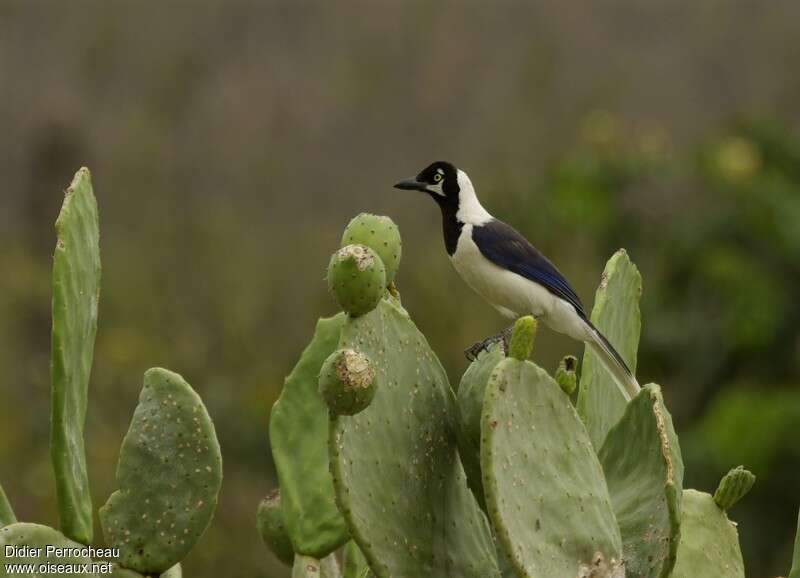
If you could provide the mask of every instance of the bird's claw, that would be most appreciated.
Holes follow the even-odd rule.
[[[489,337],[481,341],[475,343],[464,351],[465,356],[468,361],[472,362],[476,360],[480,354],[488,350],[493,345],[497,343],[501,343],[504,355],[507,356],[511,337],[513,329],[513,325],[500,333]]]

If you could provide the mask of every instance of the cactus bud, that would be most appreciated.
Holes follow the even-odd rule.
[[[744,497],[750,491],[754,484],[756,479],[755,475],[741,466],[738,466],[727,473],[722,479],[713,497],[716,504],[723,510],[728,510]]]
[[[370,311],[376,307],[385,291],[386,283],[385,267],[379,256],[371,248],[358,244],[352,244],[344,247],[333,254],[328,267],[328,280],[329,288],[342,309],[354,317],[362,315]]]
[[[281,504],[280,491],[276,489],[260,502],[257,512],[257,527],[262,540],[278,559],[288,565],[292,565],[294,558],[294,550],[285,526]]]
[[[353,244],[362,244],[372,249],[381,259],[384,265],[386,273],[386,286],[390,285],[393,281],[398,270],[402,251],[402,243],[398,228],[394,222],[388,217],[375,215],[367,213],[362,213],[352,219],[344,231],[341,242],[342,246]]]
[[[569,355],[562,359],[555,373],[555,380],[564,392],[568,395],[572,395],[577,387],[577,380],[576,376],[577,360],[575,356]]]
[[[327,358],[323,364],[319,379],[319,389],[329,408],[336,415],[353,415],[362,411],[371,403],[376,391],[376,373],[373,365],[365,354],[349,349],[337,350]]]
[[[533,316],[525,316],[517,320],[514,326],[509,347],[508,356],[522,361],[527,360],[532,350],[533,344],[537,329],[537,322]]]

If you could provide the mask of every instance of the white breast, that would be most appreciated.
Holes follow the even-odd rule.
[[[467,224],[463,226],[456,250],[450,259],[459,274],[468,285],[505,316],[511,318],[532,314],[541,319],[554,330],[568,335],[579,340],[585,340],[587,336],[587,326],[580,318],[571,304],[555,296],[539,284],[496,265],[483,256],[472,238],[472,225]]]

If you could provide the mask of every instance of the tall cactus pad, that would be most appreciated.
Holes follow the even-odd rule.
[[[500,546],[509,558],[518,576],[522,578],[573,578],[583,575],[604,578],[624,576],[621,564],[621,540],[602,470],[584,427],[567,396],[547,373],[530,362],[506,359],[494,371],[487,387],[482,416],[481,463],[488,510]]]
[[[90,558],[78,556],[58,556],[54,553],[48,556],[46,550],[47,546],[53,546],[57,548],[82,548],[83,545],[70,540],[53,528],[37,524],[25,523],[15,523],[0,529],[0,577],[11,576],[28,576],[36,578],[56,575],[61,577],[92,578],[96,575],[84,572],[81,566],[92,562]],[[37,568],[42,564],[63,564],[77,567],[74,572],[51,573],[8,573],[7,564],[32,564]],[[38,555],[5,556],[6,546],[26,547],[38,549]]]
[[[711,495],[693,490],[684,490],[682,504],[681,536],[677,556],[677,560],[671,578],[744,578],[744,566],[736,527],[716,504]]]
[[[321,560],[311,557],[300,555],[296,556],[292,571],[291,578],[341,578],[341,573],[335,555],[331,554]]]
[[[123,441],[116,476],[120,489],[112,494],[99,513],[106,542],[120,549],[120,565],[146,574],[162,573],[184,558],[206,529],[213,516],[222,479],[222,465],[220,451],[213,424],[200,398],[179,374],[155,367],[144,374],[144,385],[130,427]]]
[[[639,302],[642,291],[642,280],[638,269],[630,260],[625,250],[621,249],[610,258],[603,273],[600,285],[596,293],[591,319],[593,323],[605,336],[617,350],[627,363],[629,368],[635,373],[641,325]],[[609,429],[621,418],[628,400],[591,349],[587,347],[583,361],[577,405],[578,411],[585,423],[594,447],[599,450]]]
[[[675,563],[680,533],[681,499],[683,475],[683,466],[678,440],[658,386],[650,383],[628,405],[620,421],[611,429],[599,454],[623,540],[623,552],[628,578],[667,578]]]
[[[280,397],[272,409],[269,429],[272,452],[281,488],[281,500],[287,528],[296,552],[320,558],[324,557],[347,541],[349,537],[345,522],[336,506],[332,479],[330,474],[328,448],[328,408],[318,391],[318,378],[323,362],[337,347],[342,326],[346,318],[343,313],[334,317],[319,320],[311,342],[286,380]]]
[[[358,244],[366,245],[376,252],[384,264],[386,272],[386,284],[388,285],[392,283],[398,270],[402,252],[402,243],[398,227],[389,217],[375,215],[367,213],[362,213],[351,220],[343,233],[341,245]]]
[[[0,487],[0,527],[12,524],[17,521],[12,508],[1,485]]]
[[[787,578],[800,578],[800,513],[798,516],[798,523],[794,546],[793,561],[791,570]]]
[[[741,500],[752,488],[756,480],[756,476],[742,466],[738,466],[723,477],[714,495],[714,501],[722,510],[728,510]]]
[[[342,309],[353,316],[363,315],[375,308],[385,292],[386,282],[385,268],[381,260],[373,250],[364,245],[352,244],[340,249],[332,255],[329,265],[327,275],[329,289]]]
[[[278,559],[288,565],[292,565],[294,558],[294,551],[288,533],[286,529],[279,490],[275,490],[259,504],[257,512],[257,527],[260,535],[265,544],[275,555]]]
[[[493,370],[504,358],[501,345],[498,343],[491,346],[489,350],[480,354],[476,360],[472,362],[462,377],[456,396],[456,400],[458,412],[458,427],[456,431],[460,456],[467,478],[469,486],[481,506],[485,510],[485,502],[480,464],[481,418],[485,390]]]
[[[380,385],[370,406],[354,417],[340,416],[332,419],[330,443],[332,469],[338,504],[348,522],[353,537],[369,562],[373,572],[380,578],[413,578],[424,576],[443,578],[490,578],[498,575],[491,536],[486,522],[466,484],[450,429],[454,412],[452,395],[445,372],[422,335],[402,308],[385,298],[375,310],[364,316],[348,320],[342,331],[340,347],[356,349],[368,355],[377,368]]]
[[[82,168],[76,174],[66,194],[61,211],[56,222],[57,242],[54,255],[53,276],[51,366],[51,457],[55,474],[59,514],[61,529],[67,537],[86,544],[91,543],[93,535],[91,498],[86,466],[83,434],[86,414],[89,379],[92,365],[97,322],[100,285],[100,266],[98,212],[88,169]]]

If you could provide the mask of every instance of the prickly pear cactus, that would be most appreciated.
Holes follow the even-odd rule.
[[[86,466],[83,434],[86,414],[89,379],[92,364],[97,323],[100,282],[100,266],[98,213],[88,169],[82,168],[76,174],[67,191],[61,211],[56,222],[57,239],[53,267],[51,382],[52,393],[51,420],[51,458],[55,475],[61,529],[68,538],[87,544],[93,539],[92,505]]]
[[[319,390],[331,411],[337,415],[353,415],[365,409],[373,399],[377,386],[376,373],[373,365],[367,356],[360,352],[348,349],[336,350],[322,365],[319,380]]]
[[[480,354],[470,365],[464,374],[456,394],[457,414],[458,426],[456,431],[459,453],[467,478],[469,486],[482,509],[486,510],[480,462],[481,418],[485,389],[493,370],[505,357],[500,343],[491,346],[487,351]]]
[[[328,449],[328,408],[318,391],[318,378],[323,362],[337,347],[341,330],[346,318],[343,313],[330,318],[319,320],[311,342],[286,380],[279,399],[273,406],[269,427],[271,447],[281,488],[281,502],[286,524],[295,552],[323,559],[350,538],[345,522],[336,505],[332,478],[330,473]]]
[[[361,317],[348,320],[343,329],[339,346],[364,352],[376,365],[380,385],[370,406],[357,415],[332,417],[330,437],[331,465],[338,504],[354,538],[378,578],[432,576],[440,578],[490,578],[499,576],[488,524],[468,488],[450,427],[453,422],[453,399],[444,370],[422,335],[399,304],[385,298],[375,310]]]
[[[376,252],[384,264],[386,273],[386,285],[391,284],[394,280],[399,267],[402,253],[402,243],[398,227],[389,217],[375,215],[367,213],[362,213],[351,220],[343,233],[341,245],[360,244],[369,247]]]
[[[29,523],[14,523],[0,529],[0,577],[9,576],[32,576],[36,578],[52,576],[55,572],[13,573],[8,573],[6,564],[33,564],[38,569],[41,564],[62,564],[70,566],[70,571],[57,573],[58,576],[80,578],[95,577],[94,573],[89,573],[84,566],[91,564],[92,560],[87,557],[71,555],[67,556],[48,555],[46,548],[52,546],[59,548],[84,548],[82,544],[70,540],[56,530],[47,526]],[[7,546],[26,547],[37,550],[35,555],[29,555],[35,550],[29,550],[23,555],[5,555]],[[19,549],[15,551],[24,554]]]
[[[373,250],[364,245],[352,244],[340,249],[332,255],[329,265],[327,274],[329,288],[341,308],[353,317],[365,314],[375,308],[385,292],[386,282],[385,268],[380,258]]]
[[[599,455],[623,540],[623,552],[628,578],[668,578],[675,563],[680,533],[680,526],[683,468],[680,450],[671,417],[664,404],[660,389],[656,384],[646,385],[628,405],[621,419],[609,432]]]
[[[1,485],[0,488],[0,528],[4,526],[12,524],[17,521],[12,508]]]
[[[257,511],[257,526],[260,535],[265,544],[275,555],[278,559],[288,565],[292,565],[294,558],[294,551],[288,533],[286,529],[279,490],[275,490],[259,504]]]
[[[163,573],[185,557],[209,525],[214,512],[222,479],[222,465],[220,451],[213,424],[200,398],[179,374],[157,368],[145,372],[143,389],[128,432],[123,440],[117,472],[119,488],[98,512],[107,544],[120,549],[120,565],[146,574]]]
[[[716,504],[710,494],[691,490],[684,490],[682,500],[681,536],[677,554],[677,560],[671,578],[744,578],[744,566],[736,527]]]
[[[556,370],[554,377],[556,381],[563,391],[568,395],[572,395],[575,391],[577,387],[577,377],[576,373],[577,365],[577,358],[571,355],[567,355],[561,360]]]
[[[757,478],[742,466],[738,466],[725,475],[721,481],[714,495],[714,501],[722,510],[728,510],[741,500],[752,488]]]
[[[621,539],[602,469],[583,425],[568,397],[548,374],[531,362],[508,358],[495,367],[486,389],[482,417],[481,465],[488,512],[500,547],[508,557],[517,576],[523,578],[572,578],[583,576],[623,578]]]
[[[612,256],[606,266],[596,293],[591,319],[594,324],[612,343],[634,373],[636,369],[637,354],[641,325],[639,302],[642,291],[641,275],[623,248]],[[602,365],[594,352],[587,347],[583,360],[577,404],[578,411],[585,423],[594,447],[599,450],[609,429],[621,418],[628,400]]]

